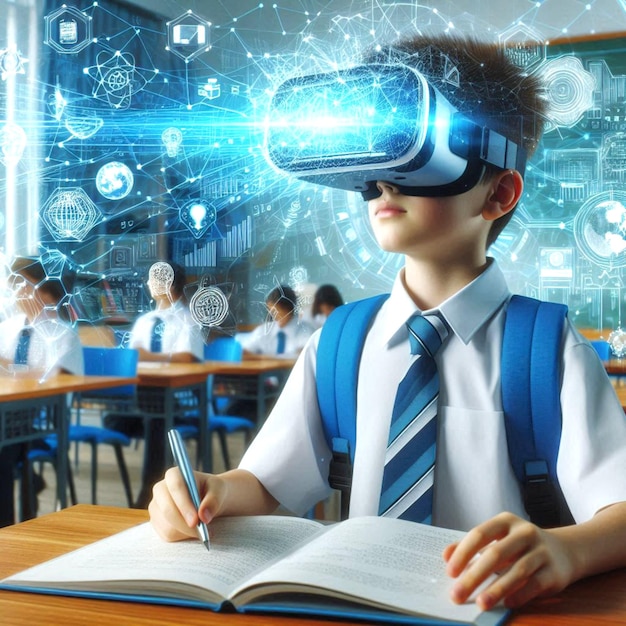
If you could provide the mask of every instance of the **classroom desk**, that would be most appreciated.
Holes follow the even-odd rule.
[[[29,377],[3,377],[0,387],[0,447],[6,444],[36,441],[53,434],[58,437],[58,449],[61,453],[57,455],[57,496],[60,508],[64,508],[68,505],[66,492],[69,410],[66,394],[114,387],[123,384],[136,384],[136,378],[101,376],[79,376],[62,373],[43,380]],[[32,428],[44,408],[47,419],[39,424],[36,430]]]
[[[622,358],[613,358],[607,361],[603,361],[605,369],[609,375],[614,376],[626,376],[626,359]]]
[[[219,397],[228,396],[231,392],[241,399],[254,399],[257,403],[257,426],[262,424],[267,415],[268,403],[279,395],[289,374],[295,363],[295,359],[263,357],[264,358],[254,357],[238,362],[229,362],[207,361],[215,366],[214,390]],[[267,384],[269,379],[274,379],[278,383],[271,386]]]
[[[202,609],[53,596],[1,590],[0,595],[0,614],[3,626],[11,626],[37,624],[41,626],[70,626],[88,624],[92,626],[127,625],[176,625],[181,624],[203,626],[318,626],[334,624],[348,626],[366,623],[273,615],[261,616],[224,613],[218,614]],[[0,548],[4,557],[0,560],[0,579],[21,570],[125,529],[147,519],[147,511],[83,504],[0,530]],[[533,602],[524,608],[513,613],[507,622],[508,626],[606,626],[626,623],[626,568],[578,582],[554,597]]]
[[[258,424],[264,419],[268,401],[279,392],[286,377],[293,367],[294,361],[289,359],[264,358],[238,362],[216,361],[209,361],[190,363],[172,363],[140,362],[138,368],[138,400],[140,409],[145,412],[148,419],[161,418],[165,419],[165,433],[173,426],[177,406],[176,395],[182,392],[189,392],[195,394],[198,400],[198,410],[201,415],[207,415],[207,379],[209,375],[215,375],[217,384],[228,389],[230,381],[239,382],[252,382],[253,388],[248,397],[254,397],[258,403]],[[212,471],[212,459],[207,420],[200,420],[199,429],[199,443],[201,455],[202,468],[206,471]],[[270,377],[276,377],[279,381],[278,387],[268,390],[264,382]],[[171,459],[168,455],[168,464]]]
[[[146,420],[165,419],[164,438],[173,426],[175,417],[185,411],[177,399],[186,394],[194,396],[197,410],[200,415],[207,415],[207,378],[211,371],[204,363],[176,363],[140,362],[138,366],[138,382],[137,391],[138,405]],[[211,447],[208,440],[208,425],[206,419],[199,419],[199,445],[201,452],[202,469],[209,472],[212,468]],[[169,445],[165,445],[166,455],[166,466],[172,463]]]

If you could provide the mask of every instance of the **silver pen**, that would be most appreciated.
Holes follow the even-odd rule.
[[[168,437],[172,453],[175,461],[183,477],[196,510],[198,510],[200,505],[200,498],[192,467],[183,441],[179,432],[175,429],[171,429],[168,433]],[[197,527],[199,536],[207,549],[210,550],[210,542],[208,526],[205,522],[200,521]]]

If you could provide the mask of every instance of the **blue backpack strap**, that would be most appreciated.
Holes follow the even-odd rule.
[[[356,439],[356,417],[358,370],[365,338],[370,325],[376,313],[389,294],[385,294],[343,305],[334,310],[325,323],[321,332],[317,352],[316,380],[318,401],[323,427],[328,444],[332,451],[328,480],[331,487],[341,491],[341,518],[346,519],[348,515],[352,478],[352,465],[354,458]]]
[[[501,375],[502,398],[510,460],[524,493],[525,505],[532,521],[542,526],[558,525],[562,498],[556,473],[556,465],[561,435],[560,372],[562,331],[568,308],[564,305],[545,302],[522,296],[512,296],[507,309],[502,348]]]
[[[374,316],[384,301],[388,298],[388,293],[343,305],[334,310],[325,322],[321,332],[317,353],[317,363],[316,376],[318,401],[324,429],[329,446],[333,448],[333,439],[343,439],[342,447],[347,445],[351,461],[353,461],[356,435],[356,406],[358,369],[365,337]]]

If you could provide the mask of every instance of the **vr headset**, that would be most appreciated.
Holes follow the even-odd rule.
[[[472,188],[479,181],[486,163],[501,169],[514,169],[523,174],[526,160],[525,150],[499,133],[478,124],[464,116],[419,72],[403,65],[374,64],[327,73],[292,78],[282,83],[273,96],[266,122],[264,147],[267,160],[282,173],[324,186],[360,192],[366,200],[380,196],[376,181],[386,181],[397,187],[402,194],[415,196],[444,196],[455,195]]]

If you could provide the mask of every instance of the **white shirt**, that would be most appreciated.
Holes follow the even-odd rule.
[[[27,365],[9,366],[8,370],[13,373],[25,374],[33,374],[37,376],[48,376],[63,370],[73,374],[82,375],[84,371],[84,366],[82,346],[77,332],[67,323],[55,318],[37,319],[31,326],[32,333],[29,343]],[[10,363],[14,362],[16,350],[20,334],[27,324],[26,315],[18,314],[7,319],[0,323],[0,356]]]
[[[152,332],[156,321],[160,319],[164,324],[161,340],[162,352],[167,354],[180,353],[192,353],[197,360],[202,361],[204,357],[204,342],[200,327],[192,319],[188,309],[179,299],[167,309],[150,311],[138,317],[133,325],[129,342],[129,347],[135,349],[141,348],[149,352],[151,351]]]
[[[308,324],[293,317],[282,329],[275,321],[265,322],[249,333],[238,334],[236,338],[246,350],[253,353],[290,358],[296,357],[304,347],[314,331],[313,327]],[[277,354],[278,340],[278,335],[281,331],[285,333],[285,348],[282,354]]]
[[[433,524],[466,530],[504,510],[526,518],[519,486],[509,462],[501,398],[500,359],[505,307],[511,294],[499,269],[493,261],[483,274],[437,308],[452,330],[436,357],[440,375],[437,457]],[[557,471],[561,487],[576,522],[586,521],[604,506],[626,500],[626,420],[620,403],[596,353],[568,320],[564,328],[561,399],[563,422]],[[279,502],[299,514],[329,494],[327,478],[330,451],[324,438],[317,404],[315,378],[318,333],[308,342],[269,418],[242,459],[240,466],[252,472]],[[397,385],[407,371],[411,359],[405,322],[417,309],[397,277],[390,296],[377,315],[365,341],[359,372],[357,420],[357,442],[353,474],[350,516],[377,515],[389,425]]]

